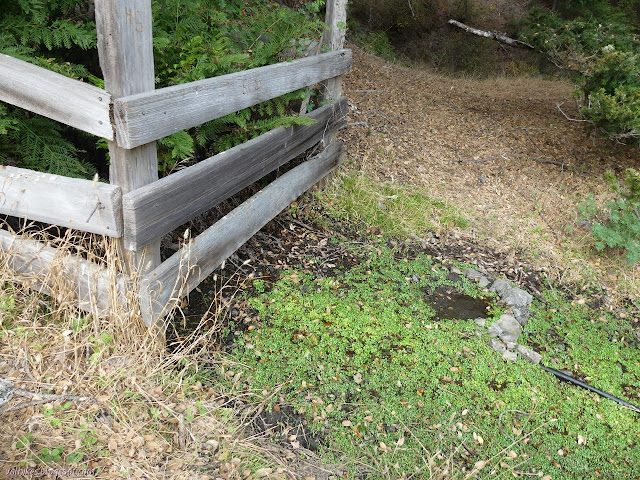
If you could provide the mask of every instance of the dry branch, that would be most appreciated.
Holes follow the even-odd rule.
[[[533,49],[534,47],[526,43],[519,40],[513,39],[509,37],[504,34],[497,32],[491,32],[478,29],[468,26],[462,23],[452,19],[448,21],[448,23],[459,28],[463,29],[465,32],[491,39],[492,39],[505,44],[516,47],[525,47]]]

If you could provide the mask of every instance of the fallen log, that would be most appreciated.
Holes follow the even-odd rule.
[[[519,40],[510,38],[504,34],[497,32],[491,32],[478,29],[468,26],[462,23],[452,19],[447,23],[462,29],[466,32],[487,38],[492,39],[505,44],[516,47],[526,47],[534,49],[534,47],[526,43]]]

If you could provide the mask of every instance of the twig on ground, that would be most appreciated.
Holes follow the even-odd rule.
[[[563,115],[567,120],[571,121],[585,123],[583,122],[588,122],[588,120],[582,119],[577,119],[569,117],[561,108],[564,103],[565,102],[558,104],[556,104],[557,109],[563,114]]]
[[[465,159],[461,158],[459,159],[459,163],[481,163],[498,159],[505,157],[503,156],[491,156],[493,157],[488,157],[477,159]]]
[[[537,157],[532,157],[531,160],[540,163],[549,164],[559,166],[563,168],[573,169],[574,167],[563,162],[561,162],[554,160]]]
[[[25,343],[24,350],[23,348],[24,354],[23,367],[27,376],[35,383],[37,383],[37,381],[31,373],[30,370],[28,362],[28,358],[27,347]]]
[[[11,392],[18,395],[27,397],[36,398],[36,400],[10,407],[7,407],[0,409],[0,415],[7,412],[16,410],[54,401],[61,400],[81,402],[82,401],[93,400],[91,397],[68,395],[49,394],[43,393],[37,393],[17,388],[13,388]]]

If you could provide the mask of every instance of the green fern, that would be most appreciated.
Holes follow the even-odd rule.
[[[153,0],[154,26],[154,56],[156,63],[156,84],[158,88],[226,74],[282,61],[300,53],[303,47],[321,36],[324,26],[317,16],[322,0],[316,0],[297,10],[288,9],[266,0],[245,1],[235,0]],[[94,22],[89,14],[90,3],[85,0],[18,0],[4,3],[0,16],[0,52],[10,55],[67,76],[103,87],[96,51],[97,39]],[[179,132],[158,141],[159,170],[165,172],[173,168],[178,161],[198,155],[208,156],[244,142],[271,129],[283,126],[307,124],[312,120],[296,116],[300,100],[314,93],[308,90],[300,90],[220,118],[187,131]],[[92,176],[95,169],[81,160],[81,149],[71,143],[72,129],[13,107],[0,104],[0,160],[33,169],[73,176]],[[108,158],[104,140],[97,140],[97,150]]]
[[[180,131],[158,140],[158,170],[163,173],[168,172],[174,168],[177,162],[193,156],[194,154],[194,139],[185,131]]]
[[[7,113],[7,108],[5,107],[5,114],[0,122],[11,126],[0,137],[0,149],[3,153],[4,160],[25,168],[72,177],[85,178],[91,178],[96,172],[94,167],[78,158],[79,151],[74,144],[64,138],[62,134],[65,127],[49,119],[35,115],[28,115],[22,110]]]

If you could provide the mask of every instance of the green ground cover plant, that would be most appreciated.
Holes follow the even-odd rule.
[[[356,478],[365,470],[374,478],[427,478],[435,472],[449,472],[453,478],[503,478],[522,475],[569,479],[598,478],[624,478],[640,461],[636,447],[640,437],[635,428],[637,414],[579,388],[563,384],[537,366],[524,362],[508,363],[486,345],[488,335],[478,333],[474,320],[434,320],[435,312],[426,299],[426,293],[443,284],[452,285],[445,270],[425,255],[414,257],[376,245],[364,253],[365,261],[358,267],[325,279],[290,271],[266,291],[250,300],[260,319],[258,326],[240,337],[232,352],[239,373],[233,386],[239,391],[251,391],[272,405],[290,404],[309,418],[310,425],[322,440],[321,453],[349,466],[347,478]],[[627,321],[591,310],[584,302],[573,302],[551,290],[544,293],[547,305],[535,302],[525,341],[539,349],[548,365],[573,371],[605,390],[635,402],[640,375],[640,355]],[[464,279],[456,287],[473,296],[492,296]],[[488,322],[503,311],[493,298]]]

